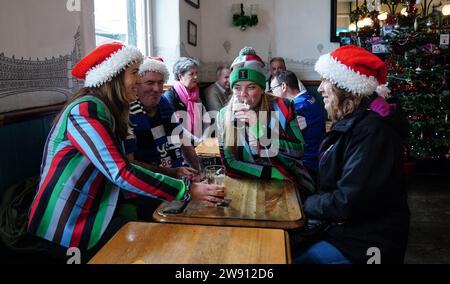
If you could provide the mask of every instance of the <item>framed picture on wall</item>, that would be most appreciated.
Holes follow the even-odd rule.
[[[188,29],[187,33],[188,43],[194,46],[197,46],[197,24],[189,20],[188,21]]]
[[[200,0],[185,0],[189,5],[193,6],[193,7],[198,9],[200,6]]]

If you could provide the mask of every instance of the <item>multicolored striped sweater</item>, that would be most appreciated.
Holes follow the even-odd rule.
[[[311,177],[308,173],[302,162],[304,147],[304,141],[296,119],[296,115],[292,102],[278,98],[269,105],[269,112],[276,114],[267,120],[267,125],[264,125],[260,122],[245,128],[245,131],[241,131],[238,139],[242,146],[236,147],[237,152],[233,154],[230,147],[225,147],[225,138],[224,123],[231,123],[226,121],[228,107],[223,108],[219,113],[217,119],[217,126],[220,152],[223,164],[226,170],[228,176],[236,178],[254,178],[284,180],[289,180],[295,184],[304,198],[315,190],[314,184]],[[250,135],[259,139],[262,137],[270,138],[271,144],[263,148],[263,152],[270,152],[270,147],[277,147],[278,153],[273,157],[262,157],[254,152],[249,141]],[[278,128],[274,126],[278,124]]]
[[[92,96],[87,96],[76,100],[65,109],[59,120],[52,129],[47,139],[41,167],[41,178],[37,193],[31,207],[28,227],[28,231],[33,234],[66,247],[78,247],[82,249],[90,249],[98,242],[112,218],[117,204],[120,191],[123,190],[144,196],[157,198],[168,201],[182,199],[186,190],[184,182],[162,175],[154,173],[130,163],[126,160],[121,146],[114,134],[114,118],[104,103]]]

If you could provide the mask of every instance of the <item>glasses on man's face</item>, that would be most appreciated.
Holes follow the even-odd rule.
[[[273,92],[276,88],[281,87],[281,85],[284,83],[281,83],[277,85],[270,88],[269,91],[270,93],[274,93]]]

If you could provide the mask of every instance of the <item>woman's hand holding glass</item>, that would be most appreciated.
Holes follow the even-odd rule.
[[[236,128],[239,124],[239,126],[243,126],[250,123],[257,120],[251,116],[252,113],[255,114],[254,111],[250,111],[250,106],[246,100],[243,100],[241,103],[235,95],[233,103],[234,121]],[[256,115],[253,116],[256,118]]]
[[[257,117],[256,112],[251,109],[250,108],[249,104],[245,101],[244,102],[240,104],[239,108],[235,108],[235,118],[243,123],[247,125],[252,125],[256,123],[257,121]]]
[[[219,185],[202,183],[191,183],[191,200],[202,204],[206,206],[210,206],[214,207],[223,202],[225,195],[224,187]]]

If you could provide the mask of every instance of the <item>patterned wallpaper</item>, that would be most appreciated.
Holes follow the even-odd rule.
[[[70,97],[73,92],[77,90],[82,86],[82,82],[72,77],[70,73],[74,65],[81,57],[81,47],[80,28],[79,26],[74,36],[74,46],[71,53],[63,56],[40,59],[25,58],[6,57],[4,53],[0,53],[0,113],[8,112],[32,108],[63,103]]]

